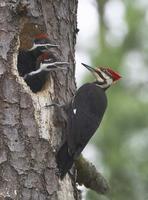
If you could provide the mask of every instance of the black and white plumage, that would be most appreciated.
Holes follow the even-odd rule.
[[[47,75],[48,75],[46,71],[41,71],[41,70],[39,71],[39,70],[42,64],[43,66],[44,62],[44,54],[43,54],[37,58],[40,58],[36,60],[35,69],[32,71],[24,75],[24,77],[23,77],[25,81],[32,91],[33,92],[35,93],[42,90],[43,86],[44,86],[47,79]],[[38,72],[40,73],[35,73],[37,72],[40,71]]]
[[[39,34],[34,36],[32,48],[28,49],[20,49],[18,53],[17,64],[18,71],[20,76],[24,77],[27,74],[35,70],[39,67],[37,61],[37,60],[42,54],[47,53],[48,53],[50,48],[54,47],[58,47],[58,45],[50,44],[49,42],[48,35],[46,34]]]
[[[64,69],[68,70],[67,69],[68,62],[58,62],[55,56],[50,50],[53,47],[58,47],[58,45],[50,44],[47,34],[39,34],[35,36],[34,37],[33,44],[31,49],[25,50],[19,50],[18,57],[17,65],[18,71],[20,76],[22,76],[27,84],[34,93],[39,92],[43,87],[44,86],[47,79],[48,72],[53,71]]]
[[[45,52],[38,57],[36,62],[36,66],[35,70],[32,71],[28,73],[24,76],[24,79],[32,91],[32,92],[37,93],[35,92],[41,91],[44,86],[48,76],[48,73],[52,71],[63,70],[67,70],[68,66],[68,62],[60,62],[56,61],[56,58],[50,53]]]
[[[83,64],[83,65],[93,73],[96,79],[96,81],[92,83],[88,83],[79,88],[74,97],[69,107],[68,113],[69,111],[68,120],[69,118],[68,127],[68,132],[67,136],[66,141],[59,150],[56,157],[57,163],[60,173],[61,178],[63,178],[71,167],[75,159],[78,157],[85,147],[90,139],[93,135],[99,126],[102,120],[105,111],[107,106],[107,99],[105,91],[112,83],[120,78],[120,75],[110,69],[104,68],[99,68],[95,69]]]
[[[69,123],[69,129],[70,131],[67,137],[68,139],[69,153],[75,157],[77,157],[82,151],[92,136],[92,133],[96,133],[95,132],[100,124],[107,106],[107,100],[106,95],[103,89],[98,86],[94,83],[87,83],[82,86],[77,92],[72,103],[71,108],[69,115],[70,122]]]

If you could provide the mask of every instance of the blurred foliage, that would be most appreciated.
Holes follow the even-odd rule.
[[[148,78],[148,36],[147,32],[148,28],[148,5],[147,0],[143,1],[139,0],[98,0],[99,26],[99,31],[97,39],[98,43],[98,50],[91,51],[92,59],[92,65],[95,66],[99,65],[111,67],[122,73],[123,77],[121,81],[107,91],[108,101],[108,107],[105,116],[97,134],[96,134],[94,142],[102,156],[100,161],[98,161],[98,166],[103,164],[104,170],[104,174],[109,180],[111,187],[111,191],[108,197],[100,196],[91,191],[87,191],[87,200],[144,200],[148,200],[148,158],[147,154],[148,150],[148,101],[147,90],[148,80],[142,79],[145,73]],[[109,24],[107,19],[107,6],[109,10],[112,3],[115,5],[120,3],[120,7],[122,7],[123,13],[122,19],[123,24],[119,25],[119,32],[122,37],[116,37],[116,33],[118,33],[118,27],[114,27]],[[115,11],[120,13],[120,9]],[[132,54],[134,56],[128,56]]]

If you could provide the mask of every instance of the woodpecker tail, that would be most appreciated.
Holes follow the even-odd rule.
[[[68,145],[66,141],[59,150],[56,157],[57,165],[58,168],[60,173],[60,178],[63,179],[66,174],[71,167],[72,167],[73,163],[73,156],[70,156],[68,152]]]

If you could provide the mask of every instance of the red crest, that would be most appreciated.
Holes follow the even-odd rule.
[[[43,33],[39,34],[37,34],[32,37],[35,39],[48,39],[48,35]]]
[[[118,73],[109,68],[107,68],[107,72],[109,72],[109,75],[110,73],[113,78],[114,81],[115,79],[115,81],[120,79],[121,77],[122,76]]]

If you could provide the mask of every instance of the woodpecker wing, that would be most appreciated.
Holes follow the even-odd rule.
[[[69,153],[75,157],[79,156],[79,155],[82,151],[99,126],[102,119],[107,106],[107,100],[106,95],[103,89],[98,86],[94,83],[89,83],[84,85],[77,91],[77,92],[71,105],[69,116],[69,122],[68,143],[68,147]]]

